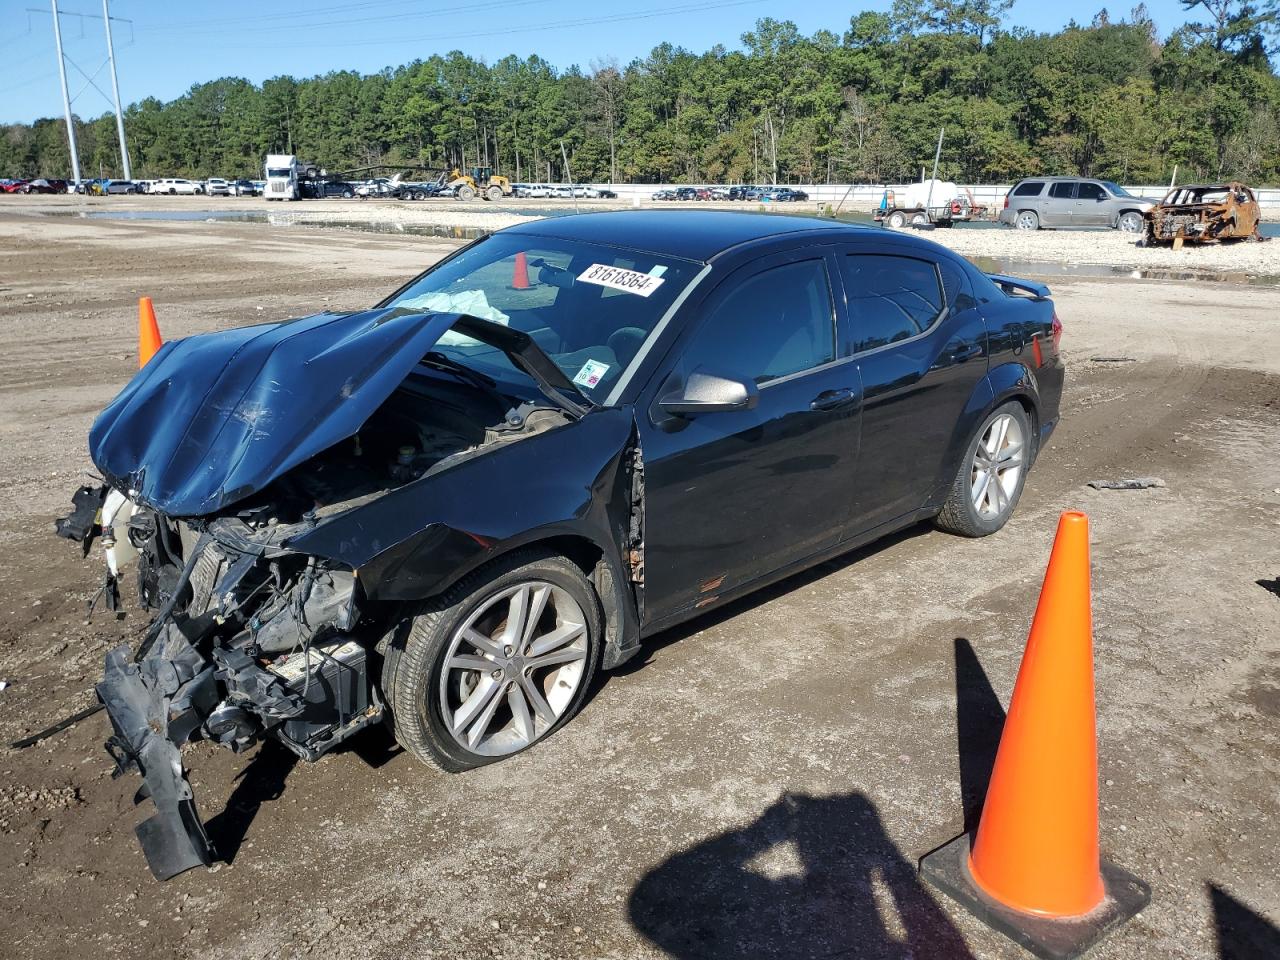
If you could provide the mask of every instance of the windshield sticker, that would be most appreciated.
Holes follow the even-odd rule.
[[[663,264],[657,264],[651,268],[648,272],[650,276],[659,277],[663,277],[667,269],[667,266]]]
[[[574,377],[572,383],[589,388],[595,388],[608,370],[611,365],[588,359]]]
[[[596,263],[587,268],[577,279],[582,282],[594,284],[647,297],[651,295],[664,281],[661,277],[645,273]]]

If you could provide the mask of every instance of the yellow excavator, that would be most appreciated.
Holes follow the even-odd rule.
[[[493,174],[491,167],[474,167],[465,172],[455,166],[446,176],[446,188],[452,190],[458,199],[470,200],[478,196],[494,201],[512,196],[513,192],[510,178]]]

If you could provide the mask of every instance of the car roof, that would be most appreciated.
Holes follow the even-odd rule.
[[[507,228],[504,232],[597,243],[661,253],[685,259],[706,262],[728,249],[757,240],[809,233],[832,234],[860,234],[872,228],[810,217],[716,211],[675,211],[637,210],[593,213],[543,219]]]
[[[1018,183],[1026,181],[1089,181],[1104,182],[1102,178],[1076,175],[1044,175],[1042,176],[1028,176],[1020,179]]]

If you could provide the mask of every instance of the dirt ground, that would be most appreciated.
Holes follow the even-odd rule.
[[[543,746],[463,777],[436,772],[395,751],[379,732],[309,766],[267,746],[240,757],[202,743],[186,752],[202,814],[228,863],[156,884],[133,837],[135,778],[111,779],[102,714],[26,751],[0,747],[0,955],[11,956],[450,958],[1025,957],[916,879],[916,858],[961,832],[965,803],[980,792],[1018,665],[1059,511],[1081,507],[1092,517],[1103,851],[1153,886],[1152,906],[1095,950],[1096,958],[1278,956],[1280,812],[1280,554],[1280,288],[1221,284],[1053,279],[1069,372],[1062,425],[1034,470],[1016,517],[998,536],[970,542],[920,527],[811,571],[650,642],[645,655],[600,683],[581,715]],[[0,539],[0,739],[7,743],[88,705],[104,652],[145,625],[142,615],[84,617],[101,566],[49,532],[89,462],[84,441],[93,417],[136,369],[136,297],[152,295],[165,336],[367,304],[452,248],[450,242],[246,224],[97,221],[0,213]],[[1167,486],[1143,491],[1093,491],[1089,479],[1159,475]]]

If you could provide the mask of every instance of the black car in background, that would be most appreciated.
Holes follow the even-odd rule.
[[[305,180],[301,183],[303,196],[310,199],[339,198],[349,199],[355,197],[355,185],[349,182],[333,180],[318,181],[314,180]]]
[[[596,674],[634,657],[647,637],[802,569],[923,520],[966,537],[996,533],[1015,510],[1029,469],[1057,423],[1064,377],[1055,309],[1044,286],[985,274],[946,248],[921,238],[808,218],[714,212],[637,211],[542,219],[482,237],[410,281],[372,309],[229,329],[168,342],[94,422],[89,450],[107,485],[77,493],[86,538],[95,518],[138,551],[142,601],[159,612],[135,662],[125,647],[111,653],[98,691],[116,729],[110,748],[122,767],[140,769],[159,812],[138,831],[156,876],[167,877],[213,857],[182,769],[181,743],[204,737],[239,751],[265,735],[311,761],[370,724],[389,719],[399,742],[420,759],[457,772],[506,758],[549,736],[579,710]]]

